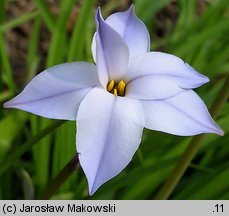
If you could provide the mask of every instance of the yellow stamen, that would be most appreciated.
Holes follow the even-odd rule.
[[[115,95],[116,96],[121,96],[121,97],[125,96],[126,89],[126,85],[124,81],[122,80],[118,82],[115,82],[114,80],[110,80],[112,81],[108,82],[107,87],[107,91]]]
[[[107,87],[107,89],[110,93],[114,87],[115,82],[114,81],[113,79],[112,82],[111,80]]]
[[[120,96],[124,96],[125,92],[125,87],[126,85],[122,79],[118,84],[117,90],[118,90]]]
[[[116,96],[118,96],[118,93],[116,88],[114,88],[114,93],[112,93]]]

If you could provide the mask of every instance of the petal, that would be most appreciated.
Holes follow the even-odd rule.
[[[127,45],[129,49],[129,52],[130,58],[148,52],[150,49],[150,37],[147,29],[145,25],[134,13],[134,8],[132,4],[131,6],[127,11],[115,13],[109,16],[105,21],[108,24],[121,36]],[[95,42],[95,38],[93,38],[92,47],[92,51],[94,58],[95,56],[95,46],[96,48]]]
[[[126,88],[126,96],[129,97],[137,99],[151,100],[155,100],[167,98],[176,95],[180,93],[184,90],[176,85],[171,79],[165,77],[154,75],[156,76],[152,76],[140,77],[128,83],[127,87]]]
[[[142,111],[141,105],[137,100],[129,99],[125,97],[117,97],[105,91],[104,89],[94,88],[84,99],[81,103],[77,117],[77,132],[76,137],[80,163],[87,177],[89,186],[90,195],[92,195],[100,186],[123,170],[131,160],[141,141],[142,132],[144,123],[144,117]]]
[[[173,55],[160,52],[150,52],[145,54],[131,60],[125,79],[131,81],[139,78],[143,76],[155,76],[155,75],[168,78],[172,80],[175,84],[182,88],[186,89],[190,89],[198,87],[210,80],[207,77],[199,73],[193,69],[190,65],[186,63],[181,59]]]
[[[127,68],[129,60],[129,52],[127,46],[118,33],[114,30],[107,24],[105,22],[102,17],[99,8],[96,15],[97,28],[96,37],[96,56],[97,61],[98,75],[102,85],[106,87],[108,80],[118,80],[127,72]]]
[[[95,65],[83,62],[73,62],[59,65],[52,67],[39,74],[34,78],[31,81],[19,95],[4,104],[4,107],[9,108],[15,108],[27,111],[44,117],[58,119],[75,120],[79,105],[82,100],[85,96],[94,86],[98,85],[99,82],[97,78],[96,69]]]
[[[223,131],[214,121],[211,117],[204,103],[194,91],[190,90],[185,90],[185,91],[176,96],[162,100],[154,101],[141,101],[145,116],[146,122],[145,128],[146,127],[153,130],[161,131],[172,134],[184,136],[188,136],[195,135],[203,133],[215,133],[223,136]]]

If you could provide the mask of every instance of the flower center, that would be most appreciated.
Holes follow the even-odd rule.
[[[112,80],[108,83],[107,87],[107,91],[115,95],[116,96],[121,96],[121,97],[125,96],[126,86],[125,82],[122,80],[118,82],[116,82],[113,80]]]

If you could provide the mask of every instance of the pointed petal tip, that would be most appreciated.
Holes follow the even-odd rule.
[[[210,79],[206,76],[205,75],[200,73],[193,68],[190,64],[186,63],[185,64],[186,66],[197,75],[197,77],[200,81],[199,80],[200,85],[204,84],[210,81]],[[199,88],[199,85],[198,86]]]
[[[210,133],[218,134],[216,135],[224,136],[224,131],[212,118],[212,128],[211,126],[212,130],[211,129]]]
[[[210,80],[208,77],[202,74],[201,73],[202,76],[203,84],[209,82]]]
[[[89,192],[88,190],[89,196],[93,196],[94,194],[98,189],[101,185],[100,186],[95,184],[95,180],[92,182],[91,183],[87,177],[88,183]]]
[[[224,136],[224,132],[222,128],[220,128],[220,126],[218,124],[214,122],[214,127],[212,129],[211,133],[218,134],[216,135]]]
[[[89,196],[93,196],[94,193],[90,190],[89,191]]]
[[[89,191],[89,196],[93,196],[97,189],[95,191],[95,188],[94,190],[92,186],[92,188],[88,187],[90,188]]]
[[[4,108],[12,108],[13,106],[11,102],[12,100],[5,102],[3,105]]]
[[[101,12],[101,8],[100,7],[101,6],[97,7],[96,12],[96,16]]]
[[[96,15],[95,16],[97,21],[100,22],[98,21],[103,20],[103,18],[101,13],[101,9],[99,6],[96,10]]]
[[[99,21],[100,17],[99,19],[100,15],[100,10],[101,10],[99,6],[96,10],[95,17],[96,30],[98,31],[99,25]]]
[[[102,22],[104,22],[104,20],[101,13],[101,9],[99,6],[96,10],[95,19],[96,27],[96,31],[100,31],[99,30],[101,23]]]
[[[8,102],[5,102],[3,105],[4,108],[8,108],[9,107]]]
[[[217,133],[218,135],[223,136],[224,136],[224,131],[220,128],[218,128]]]
[[[132,3],[127,11],[130,11],[134,13],[134,4]]]
[[[77,150],[78,154],[78,157],[80,165],[86,177],[88,186],[88,192],[89,196],[93,196],[94,194],[100,186],[96,185],[95,184],[95,179],[91,178],[90,175],[87,174],[86,169],[84,169],[83,163],[83,159],[81,158],[82,154],[82,153]]]
[[[135,16],[136,17],[135,13],[135,9],[134,4],[131,4],[129,8],[121,13],[125,13],[129,15],[130,16]]]
[[[193,88],[197,88],[209,82],[211,80],[206,76],[204,75],[199,73],[199,79],[198,77],[199,81],[200,82],[196,82],[196,83],[193,87]]]

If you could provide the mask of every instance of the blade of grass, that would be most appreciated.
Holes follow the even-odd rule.
[[[5,0],[3,0],[0,6],[0,26],[2,25],[4,18],[5,12],[4,14],[5,8]],[[3,83],[2,70],[3,66],[2,65],[2,60],[0,57],[0,92],[3,92]],[[4,116],[3,109],[3,104],[1,100],[0,102],[0,119]],[[3,40],[3,37],[0,36],[0,40]],[[0,42],[0,43],[4,43],[2,42]]]
[[[28,82],[35,76],[37,67],[38,67],[39,60],[38,53],[38,44],[39,40],[41,23],[41,19],[39,17],[35,19],[31,32],[31,33],[28,50],[27,59],[27,64],[28,72],[26,82]]]
[[[0,174],[1,174],[7,170],[9,168],[15,163],[16,163],[19,158],[27,151],[31,149],[32,147],[33,146],[46,136],[49,134],[61,125],[65,123],[65,121],[54,121],[54,122],[42,130],[37,134],[34,136],[24,144],[9,155],[8,154],[7,159],[4,158],[1,162],[0,170]]]
[[[51,175],[50,170],[51,166],[49,166],[50,162],[52,143],[52,133],[50,133],[41,140],[33,148],[33,152],[35,165],[36,169],[35,178],[37,185],[38,188],[40,189],[44,187],[46,183],[49,179]],[[47,119],[38,119],[37,117],[38,122],[40,120],[39,129],[40,130],[42,130],[47,127],[51,124],[52,120]],[[42,157],[42,161],[41,159]]]
[[[25,22],[26,22],[33,19],[39,15],[39,12],[37,11],[33,11],[35,12],[29,12],[22,15],[9,21],[6,23],[0,25],[0,33],[3,33],[12,29],[24,23]]]
[[[211,37],[215,37],[217,34],[221,34],[221,32],[223,32],[228,29],[228,23],[229,19],[223,19],[225,20],[218,21],[218,24],[210,27],[201,32],[199,32],[197,36],[196,32],[191,38],[190,36],[186,38],[186,42],[180,43],[176,45],[175,42],[173,45],[175,52],[176,55],[180,56],[184,56],[187,54],[189,50],[191,50],[193,51],[197,49],[198,50],[201,45],[207,40]]]
[[[159,1],[155,0],[144,0],[146,1],[139,0],[135,0],[136,10],[136,14],[140,16],[141,20],[148,25],[153,21],[157,13],[171,1],[172,0],[163,0]]]
[[[33,1],[37,7],[41,14],[42,17],[43,15],[43,18],[45,22],[45,23],[50,31],[53,32],[55,31],[55,25],[54,18],[49,9],[49,7],[47,3],[47,1],[43,0],[33,0]]]
[[[3,90],[0,94],[0,101],[2,105],[2,109],[3,107],[3,101],[5,101],[13,96],[12,92],[8,90],[4,91],[3,93]]]
[[[229,170],[228,168],[215,175],[213,178],[207,180],[209,181],[200,187],[197,191],[193,191],[187,198],[188,199],[196,199],[200,200],[205,199],[218,199],[220,198],[220,194],[225,194],[225,192],[229,190],[229,186],[228,182],[229,176]],[[220,185],[220,187],[216,187],[216,185]],[[214,189],[214,190],[211,189],[215,188]]]
[[[53,149],[52,150],[53,154],[52,169],[52,178],[58,174],[58,173],[62,168],[68,161],[76,151],[75,138],[76,129],[75,127],[76,125],[74,121],[68,121],[67,123],[58,128],[54,136],[55,140],[55,145],[53,145]],[[70,181],[66,181],[62,187],[61,188],[60,192],[66,192],[70,190],[71,186],[71,179]],[[74,182],[76,182],[74,177]]]
[[[67,22],[71,12],[71,10],[73,6],[76,2],[76,0],[68,0],[70,1],[65,1],[65,4],[62,6],[59,18],[58,18],[55,30],[53,35],[52,38],[51,44],[49,50],[47,62],[47,66],[49,67],[55,64],[62,63],[64,57],[64,53],[62,50],[66,37],[66,30]]]
[[[12,71],[8,56],[3,33],[0,30],[0,56],[1,76],[1,86],[3,82],[3,80],[5,80],[10,89],[11,92],[14,93],[17,91],[17,88],[14,82],[13,78]],[[5,1],[1,1],[0,18],[0,28],[2,27],[4,20],[4,16],[6,1],[4,0]],[[1,106],[2,108],[2,105]]]
[[[221,1],[212,1],[210,5],[206,9],[201,16],[197,17],[199,19],[193,19],[193,21],[188,23],[184,22],[187,19],[182,17],[186,15],[182,12],[184,9],[184,7],[179,7],[180,11],[181,11],[180,15],[178,19],[178,24],[177,24],[173,33],[169,38],[171,41],[171,43],[174,47],[179,46],[180,42],[186,40],[187,38],[191,38],[191,34],[196,35],[197,32],[203,32],[212,26],[215,26],[219,21],[227,8],[224,6],[228,4],[228,0],[223,0]],[[184,4],[179,4],[180,6]],[[215,17],[215,19],[211,18]],[[204,30],[203,29],[204,26]]]
[[[60,14],[56,23],[55,29],[52,33],[52,38],[51,43],[48,54],[47,62],[47,66],[49,67],[59,63],[63,63],[66,47],[66,30],[68,19],[71,13],[71,10],[76,0],[71,0],[69,1],[61,1],[61,7]],[[51,151],[53,142],[51,141],[53,140],[51,136],[47,136],[38,143],[40,144],[35,147],[33,152],[35,160],[36,168],[36,173],[35,178],[40,189],[44,187],[44,186],[51,177],[51,166],[50,164],[52,153]],[[45,127],[50,124],[50,120],[46,119],[41,119],[40,124],[41,128]],[[42,158],[42,161],[39,159]]]
[[[68,1],[62,1],[61,4],[60,14],[56,23],[55,29],[52,33],[52,38],[51,43],[48,54],[47,63],[48,67],[64,62],[65,50],[67,50],[66,42],[67,34],[66,30],[68,19],[70,16],[72,8],[76,1],[77,0],[72,0]],[[44,187],[52,176],[52,171],[50,162],[52,161],[52,156],[53,142],[52,142],[54,137],[48,136],[46,138],[41,140],[38,145],[34,148],[34,155],[36,167],[36,174],[35,178],[40,189]],[[45,126],[51,122],[47,119],[41,119],[40,125],[41,127]],[[41,163],[40,158],[44,158]]]
[[[87,17],[90,17],[92,14],[92,9],[93,9],[95,4],[95,0],[84,0],[83,3],[82,7],[77,17],[77,21],[76,21],[71,39],[69,48],[68,57],[68,61],[80,60],[83,56],[82,56],[86,38],[86,34],[88,30],[88,26],[90,19]]]
[[[9,88],[11,92],[15,93],[17,92],[17,88],[14,82],[12,73],[13,74],[9,59],[7,52],[7,51],[3,35],[0,32],[0,54],[2,69],[2,77],[4,81],[5,81]]]
[[[24,126],[28,117],[29,116],[25,113],[21,113],[20,116],[18,111],[14,111],[7,115],[3,118],[0,121],[0,145],[1,149],[0,154],[0,158],[3,158],[3,156],[8,153],[8,148],[9,150],[11,146],[12,148],[12,142],[17,136],[20,132]],[[17,122],[17,124],[14,123]]]

